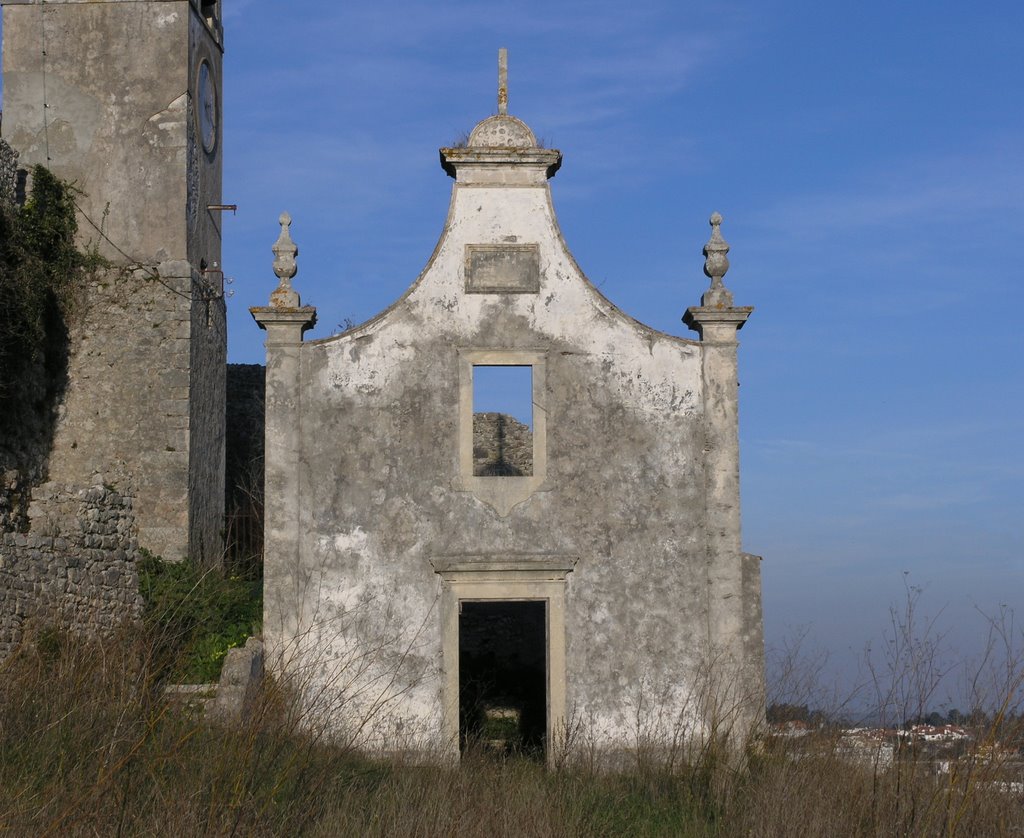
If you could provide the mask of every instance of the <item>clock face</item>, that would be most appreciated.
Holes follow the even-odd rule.
[[[216,147],[218,128],[217,92],[212,68],[205,58],[199,65],[197,83],[198,113],[198,122],[201,140],[204,150],[208,153],[212,153]]]

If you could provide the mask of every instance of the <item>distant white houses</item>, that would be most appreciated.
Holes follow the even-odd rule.
[[[909,729],[896,731],[898,737],[905,739],[914,740],[920,740],[931,743],[951,743],[969,740],[973,738],[964,728],[953,724],[939,725],[920,724],[911,726]]]
[[[945,752],[945,747],[967,742],[974,738],[965,728],[950,724],[937,726],[922,724],[903,729],[860,727],[845,728],[839,731],[839,738],[835,742],[835,754],[848,760],[874,768],[888,768],[892,766],[899,750],[915,745],[928,745]],[[770,724],[771,736],[784,739],[798,739],[824,729],[802,721],[797,720]],[[935,764],[941,772],[944,762],[940,761]]]

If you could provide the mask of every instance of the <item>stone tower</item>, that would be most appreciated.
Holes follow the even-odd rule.
[[[81,244],[96,247],[111,264],[86,291],[82,307],[69,326],[70,351],[67,378],[52,448],[41,475],[54,485],[130,487],[140,546],[174,560],[190,554],[209,563],[220,559],[222,537],[226,334],[221,270],[222,133],[220,121],[223,38],[218,0],[92,0],[0,0],[3,10],[4,137],[21,155],[21,166],[44,165],[77,187]]]

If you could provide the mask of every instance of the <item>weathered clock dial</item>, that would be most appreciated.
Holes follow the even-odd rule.
[[[218,107],[216,86],[212,66],[204,59],[199,66],[197,77],[198,118],[201,143],[206,152],[212,154],[217,144],[218,124]]]

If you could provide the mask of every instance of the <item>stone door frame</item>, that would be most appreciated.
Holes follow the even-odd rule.
[[[519,554],[498,556],[435,556],[430,562],[442,581],[440,617],[441,621],[443,679],[442,688],[442,732],[445,745],[457,760],[460,754],[459,707],[459,605],[463,601],[546,601],[546,759],[552,762],[559,735],[566,722],[566,651],[565,606],[567,576],[578,562],[576,556]]]

